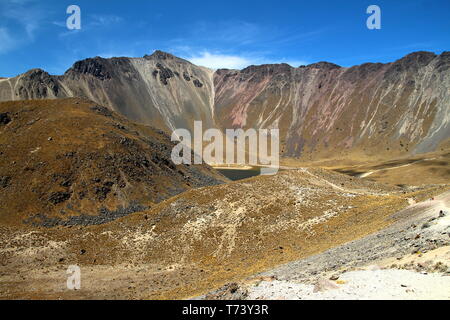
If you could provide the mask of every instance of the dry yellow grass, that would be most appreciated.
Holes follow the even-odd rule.
[[[231,281],[236,281],[263,270],[322,251],[381,229],[391,223],[390,216],[408,205],[407,198],[425,199],[448,189],[448,186],[432,186],[406,191],[400,188],[378,184],[321,169],[285,171],[275,176],[253,178],[224,185],[192,190],[162,202],[146,212],[133,214],[108,224],[98,226],[31,230],[15,230],[4,228],[0,242],[2,283],[1,297],[48,298],[89,298],[164,299],[185,298],[201,294]],[[86,274],[83,290],[69,293],[64,287],[64,268],[71,264],[78,264]],[[30,267],[38,271],[29,275]],[[31,287],[40,288],[34,292]]]

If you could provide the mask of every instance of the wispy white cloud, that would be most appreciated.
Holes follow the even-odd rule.
[[[116,15],[110,15],[92,14],[87,16],[86,23],[82,12],[82,28],[74,30],[68,30],[65,21],[54,21],[53,24],[60,27],[65,29],[64,31],[59,33],[59,37],[63,38],[81,33],[81,32],[97,30],[101,28],[107,28],[121,23],[125,20],[121,17]]]
[[[260,56],[233,55],[217,53],[213,53],[208,51],[203,51],[197,55],[193,55],[185,57],[188,60],[197,65],[207,67],[213,69],[219,69],[223,68],[228,69],[242,69],[250,65],[272,64],[275,63],[286,63],[294,67],[297,67],[301,65],[307,65],[309,62],[302,60],[276,59],[272,59]]]
[[[207,67],[213,69],[218,69],[222,68],[231,69],[241,69],[251,64],[251,61],[244,57],[237,56],[231,55],[215,54],[205,51],[199,55],[188,58],[188,60],[197,65]]]
[[[194,36],[198,39],[203,39],[204,41],[208,41],[226,43],[231,43],[236,46],[239,45],[247,45],[258,41],[262,38],[268,35],[264,27],[256,24],[244,21],[238,21],[232,20],[230,21],[218,21],[211,25],[211,23],[201,22],[197,22],[191,30],[193,36]]]
[[[5,53],[16,47],[17,43],[17,42],[10,34],[7,28],[0,28],[0,53]]]
[[[3,0],[0,4],[0,52],[3,53],[11,51],[23,45],[34,41],[37,32],[46,18],[47,16],[47,12],[36,5],[38,3],[34,0]]]
[[[307,64],[309,59],[301,56],[288,56],[280,55],[280,52],[286,52],[293,45],[297,46],[301,43],[313,41],[326,31],[325,27],[319,30],[310,30],[299,28],[294,30],[288,27],[257,24],[245,21],[232,20],[218,21],[213,23],[204,21],[195,22],[191,28],[177,37],[167,42],[167,50],[196,64],[215,69],[219,68],[240,69],[250,65],[256,65],[276,63],[287,63],[295,67]]]
[[[122,17],[115,15],[91,15],[90,18],[89,26],[95,27],[98,26],[108,26],[120,23],[124,20]]]
[[[11,20],[21,25],[30,39],[34,40],[35,33],[38,29],[47,15],[44,10],[35,5],[35,1],[29,0],[8,0],[5,2],[3,2],[1,10],[3,18]]]
[[[192,27],[185,31],[183,35],[171,40],[172,45],[182,45],[189,41],[192,43],[208,43],[209,45],[232,46],[235,48],[241,48],[251,46],[256,49],[267,48],[278,48],[312,41],[330,29],[325,26],[319,29],[315,29],[311,30],[303,27],[291,28],[287,26],[273,25],[269,22],[266,24],[258,24],[246,21],[238,20],[220,20],[215,22],[207,21],[198,21],[193,23]]]
[[[52,24],[59,27],[63,28],[67,28],[67,24],[66,21],[53,21]]]

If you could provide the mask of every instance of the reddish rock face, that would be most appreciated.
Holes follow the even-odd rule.
[[[280,127],[284,144],[284,155],[298,157],[306,159],[354,157],[387,157],[410,153],[431,151],[436,149],[439,144],[450,137],[449,119],[450,115],[450,74],[447,69],[450,64],[449,54],[445,52],[439,56],[428,52],[416,52],[390,64],[368,63],[350,68],[342,68],[333,64],[322,62],[295,69],[285,65],[250,67],[241,71],[231,70],[220,70],[214,74],[216,122],[225,127],[262,128]]]
[[[194,120],[202,120],[205,128],[280,128],[283,155],[310,160],[329,158],[389,158],[406,154],[426,152],[435,150],[450,137],[449,119],[450,115],[450,52],[445,52],[439,55],[429,52],[414,52],[392,63],[368,63],[348,68],[344,68],[330,62],[320,62],[297,68],[284,64],[250,66],[240,71],[221,69],[214,72],[164,52],[158,51],[143,58],[119,58],[105,59],[97,57],[78,62],[62,76],[52,76],[41,70],[33,70],[19,77],[0,80],[0,101],[38,98],[86,97],[124,115],[130,119],[154,126],[169,132],[177,128],[192,129]]]

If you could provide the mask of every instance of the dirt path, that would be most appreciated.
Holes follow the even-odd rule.
[[[344,188],[326,179],[320,177],[312,173],[306,168],[300,168],[301,171],[306,173],[312,177],[330,186],[335,189],[343,192],[361,195],[369,195],[384,196],[388,195],[388,193],[368,191],[368,190],[363,191],[352,189]]]
[[[388,167],[381,169],[370,171],[357,175],[357,177],[362,178],[368,177],[374,173],[386,170],[390,170],[397,169],[409,166],[426,161],[431,161],[436,159],[438,158],[430,158],[428,159],[421,159],[414,162],[402,165],[396,166]]]

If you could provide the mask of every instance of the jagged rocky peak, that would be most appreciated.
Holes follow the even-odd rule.
[[[396,61],[395,63],[416,63],[420,65],[426,65],[437,56],[435,53],[426,51],[417,51],[419,52],[414,52],[409,54],[402,58]]]
[[[179,59],[179,58],[169,53],[158,50],[155,50],[153,54],[149,55],[145,55],[144,58],[149,59],[153,59],[151,58],[162,60],[168,60]]]
[[[440,58],[443,58],[450,59],[450,51],[443,51],[440,56]]]
[[[225,79],[237,77],[240,82],[245,81],[257,82],[267,77],[278,76],[282,76],[290,73],[294,68],[287,64],[283,63],[284,64],[274,64],[256,65],[252,65],[245,68],[241,70],[220,69],[216,71],[216,75],[221,76]]]
[[[343,79],[345,79],[354,82],[360,81],[360,79],[363,79],[367,77],[371,74],[373,74],[381,70],[385,67],[385,64],[381,63],[365,63],[363,64],[351,67],[344,71],[343,75]]]
[[[321,62],[310,64],[305,67],[318,69],[325,70],[339,69],[342,67],[336,64],[324,61],[321,61]]]
[[[231,69],[221,68],[222,69],[218,69],[214,72],[218,75],[231,74],[235,74],[235,75],[239,73],[240,71],[235,69]]]
[[[68,70],[66,71],[65,75],[82,74],[88,74],[102,80],[111,79],[112,75],[109,69],[108,71],[107,62],[109,60],[98,56],[97,57],[85,59],[80,61],[75,62],[73,66]]]
[[[33,98],[37,98],[56,97],[59,91],[59,87],[57,83],[54,78],[50,74],[45,71],[41,69],[37,68],[38,69],[32,69],[28,71],[21,76],[18,81],[14,92],[15,96],[22,97],[30,99]]]
[[[420,68],[428,65],[431,61],[437,57],[436,53],[424,51],[418,51],[407,55],[404,57],[390,64],[390,66],[386,74],[386,78],[395,79],[397,74],[401,72],[416,72]]]
[[[45,70],[38,68],[34,68],[36,69],[32,69],[26,72],[22,75],[22,78],[27,78],[31,80],[39,79],[44,78],[49,78],[50,76]]]
[[[152,55],[146,55],[142,58],[153,61],[155,64],[155,68],[152,73],[153,77],[157,78],[159,76],[160,81],[164,85],[168,85],[170,80],[171,79],[176,77],[185,81],[189,83],[191,80],[195,87],[200,88],[204,86],[204,83],[197,78],[198,77],[192,69],[194,65],[188,61],[177,57],[169,53],[164,52],[157,49]]]
[[[240,71],[242,72],[240,73],[258,73],[262,75],[267,75],[276,73],[280,73],[289,72],[294,68],[290,66],[291,65],[284,63],[280,63],[282,64],[273,64],[253,65],[249,66]]]
[[[153,72],[153,76],[156,77],[159,73],[160,81],[165,85],[167,85],[169,79],[174,77],[175,76],[175,72],[174,72],[169,68],[165,67],[165,66],[158,62],[156,65],[157,70],[156,68]],[[179,77],[179,73],[177,73],[178,75]]]
[[[190,62],[181,58],[175,56],[169,53],[158,50],[156,50],[153,54],[149,55],[145,55],[143,58],[147,60],[155,60],[161,62],[174,62],[186,64],[191,64]]]
[[[443,72],[449,70],[450,68],[450,51],[445,51],[443,52],[442,52],[437,63],[436,68],[439,72]]]

